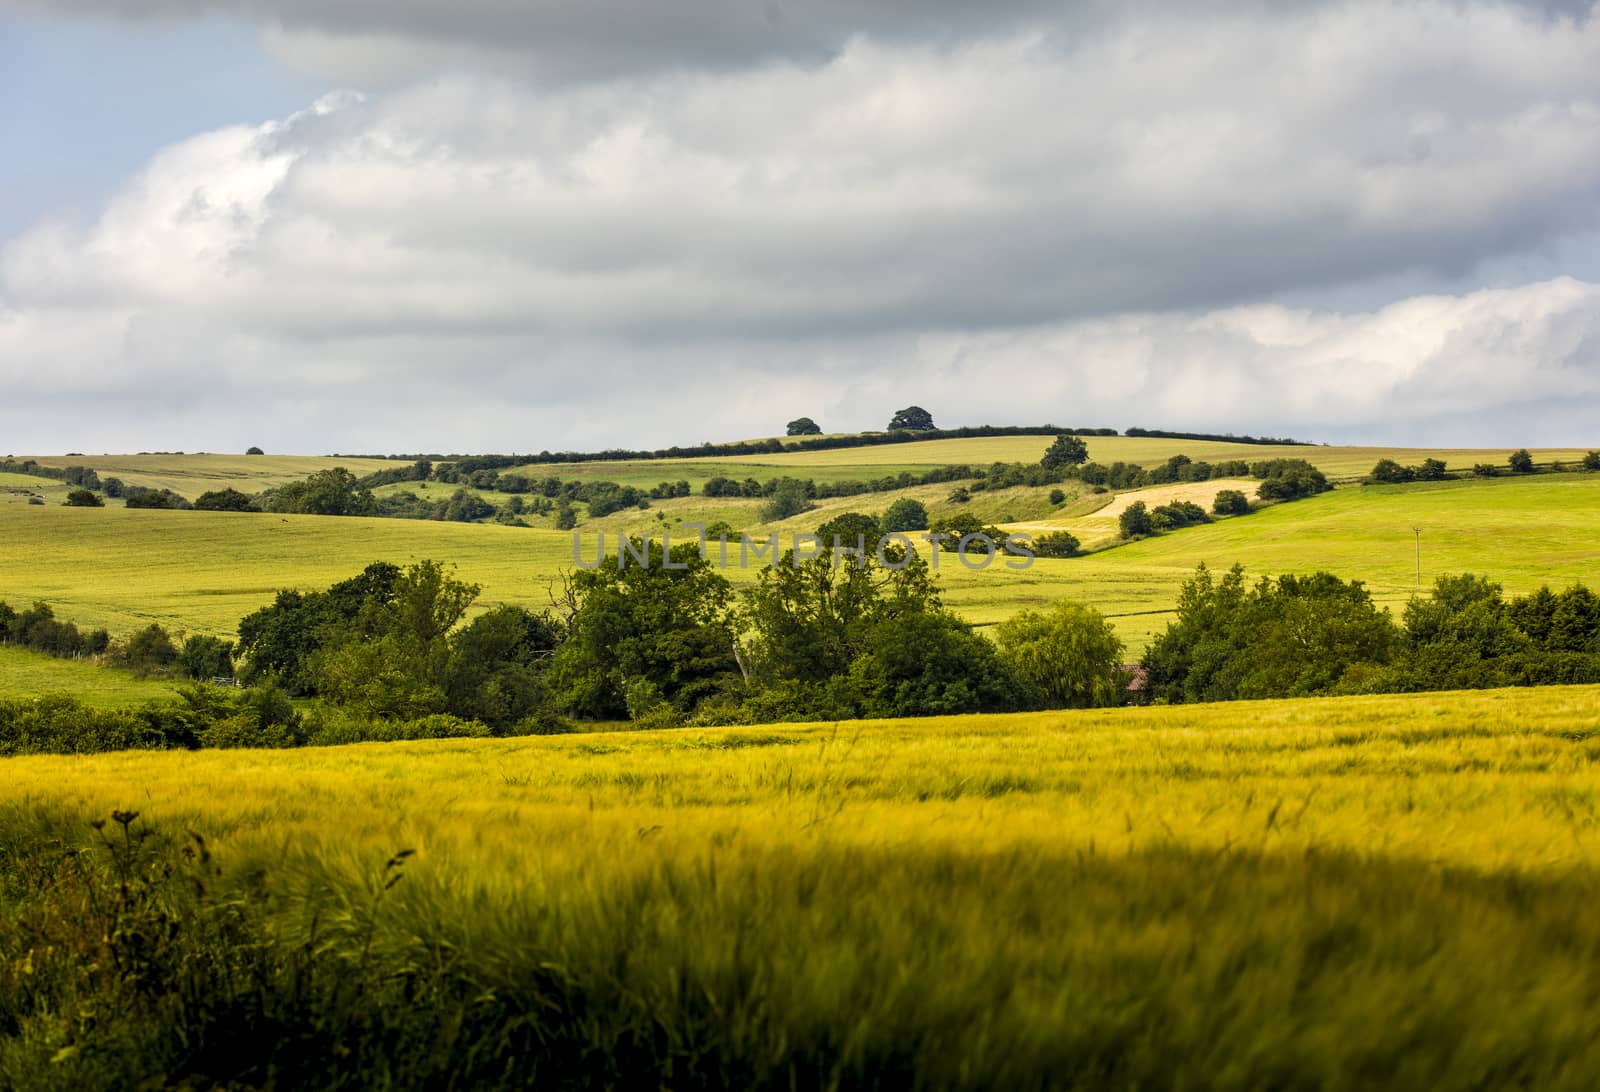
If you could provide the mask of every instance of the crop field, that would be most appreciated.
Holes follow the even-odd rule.
[[[1255,574],[1325,570],[1366,580],[1381,603],[1398,609],[1416,589],[1416,527],[1421,527],[1423,585],[1439,574],[1467,571],[1487,574],[1515,593],[1591,579],[1600,566],[1600,474],[1574,474],[1351,488],[1210,525],[1190,528],[1080,558],[1037,561],[1023,572],[996,564],[981,572],[967,571],[951,556],[940,558],[946,600],[974,623],[991,623],[1064,597],[1102,609],[1135,651],[1163,627],[1182,581],[1201,561],[1218,568],[1241,562]],[[531,529],[424,521],[0,505],[0,600],[52,602],[60,617],[126,634],[153,621],[184,632],[231,634],[241,616],[267,603],[279,587],[322,588],[378,559],[401,563],[431,557],[458,565],[461,577],[484,585],[482,604],[504,602],[543,608],[559,571],[574,566],[571,534]],[[892,494],[838,500],[789,524],[808,529],[832,510],[882,511]],[[661,525],[648,510],[608,518],[610,550],[622,528],[659,533]],[[593,559],[596,528],[583,528],[584,557]],[[983,499],[1040,520],[1022,504]],[[754,570],[728,571],[735,583],[754,578]]]
[[[250,493],[296,481],[318,471],[342,466],[359,476],[401,464],[379,459],[313,456],[257,456],[205,454],[183,455],[87,455],[77,456],[37,456],[40,465],[55,467],[84,466],[94,470],[101,478],[116,477],[128,484],[155,489],[167,488],[191,500],[204,492],[232,487]]]
[[[340,1070],[398,1086],[630,1085],[650,1074],[675,1086],[1115,1087],[1592,1088],[1600,1071],[1600,794],[1600,688],[1580,688],[317,749],[10,758],[0,787],[0,905],[0,1027],[0,1085],[56,1088],[311,1083]],[[40,889],[29,868],[64,845],[75,852],[61,879]],[[159,911],[167,939],[135,948],[112,942]],[[87,969],[100,942],[139,972],[123,981]],[[84,822],[134,810],[128,842],[113,822],[101,840]],[[188,830],[204,838],[202,859],[177,856]],[[293,1018],[293,1037],[239,1031]],[[96,1005],[122,1007],[118,1021],[84,1019]],[[125,876],[121,901],[90,898]]]
[[[1198,461],[1246,460],[1251,462],[1277,458],[1305,458],[1334,479],[1355,479],[1368,473],[1379,459],[1389,457],[1409,466],[1429,456],[1443,459],[1451,470],[1468,470],[1479,462],[1504,466],[1511,449],[1441,449],[1303,445],[1264,445],[1140,437],[1090,437],[1084,437],[1091,460],[1104,464],[1123,461],[1151,467],[1180,452]],[[1050,442],[1048,437],[1018,436],[937,440],[865,447],[776,453],[756,459],[727,460],[759,463],[783,472],[813,474],[815,468],[839,466],[868,467],[883,465],[922,467],[955,464],[986,466],[995,461],[1037,463]],[[1558,461],[1572,463],[1584,458],[1584,449],[1529,449],[1540,464]]]

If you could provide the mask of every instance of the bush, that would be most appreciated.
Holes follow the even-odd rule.
[[[930,524],[926,507],[920,502],[911,498],[901,498],[890,505],[880,519],[881,530],[884,534],[913,532],[927,529]]]
[[[1395,484],[1413,481],[1416,477],[1416,470],[1403,466],[1391,458],[1383,458],[1375,465],[1368,478],[1369,482],[1384,484]]]
[[[1435,481],[1444,480],[1447,476],[1447,470],[1446,463],[1438,458],[1425,458],[1416,471],[1417,479],[1423,481]]]
[[[230,487],[219,491],[209,491],[200,495],[194,503],[194,509],[204,511],[259,512],[259,508],[250,496]]]
[[[177,667],[184,676],[191,679],[233,678],[233,644],[211,636],[196,635],[188,637],[176,658]]]
[[[779,480],[768,501],[762,508],[761,517],[764,522],[773,522],[789,518],[813,508],[807,483],[793,478],[784,478]]]
[[[51,753],[60,754],[82,754],[181,746],[182,727],[156,709],[92,709],[66,693],[13,701],[0,700],[0,755]]]
[[[325,746],[373,742],[395,742],[442,739],[489,738],[492,734],[488,726],[476,721],[445,714],[433,714],[417,718],[393,720],[338,720],[322,724],[309,738],[310,745]]]
[[[135,491],[130,489],[126,495],[125,506],[132,509],[160,509],[165,510],[177,508],[173,495],[166,491],[148,490]]]
[[[1214,514],[1229,516],[1248,514],[1251,510],[1250,502],[1243,492],[1238,490],[1226,489],[1218,492],[1214,498],[1212,509]]]
[[[1119,664],[1124,647],[1111,625],[1097,610],[1063,601],[1044,613],[1026,609],[998,626],[996,633],[1000,658],[1020,686],[1031,708],[1079,708],[1119,704],[1124,696],[1124,678]]]
[[[1123,511],[1119,518],[1119,532],[1124,539],[1132,539],[1153,534],[1156,529],[1150,513],[1143,501],[1136,501]]]
[[[1257,462],[1250,467],[1251,475],[1263,481],[1257,495],[1263,500],[1294,500],[1324,492],[1332,488],[1323,473],[1304,459],[1276,459]]]
[[[1073,535],[1065,530],[1043,534],[1034,539],[1032,545],[1033,552],[1037,557],[1054,558],[1066,558],[1075,556],[1080,548],[1080,541]]]
[[[1581,464],[1583,469],[1587,471],[1600,471],[1600,451],[1590,451],[1584,457]]]
[[[495,507],[476,494],[458,488],[444,506],[438,517],[444,521],[469,523],[494,515],[496,511]]]
[[[1058,487],[1050,491],[1048,498],[1049,504],[1058,506],[1066,500],[1066,493]]]
[[[1150,512],[1151,523],[1157,530],[1170,530],[1210,522],[1210,517],[1200,506],[1188,501],[1173,501],[1157,507]]]
[[[846,686],[857,715],[865,717],[897,717],[1005,711],[1019,707],[1018,687],[999,658],[994,645],[954,616],[939,612],[910,613],[881,623],[865,636],[863,652],[849,666]]]
[[[1520,449],[1510,455],[1508,462],[1512,471],[1516,473],[1532,473],[1535,469],[1535,464],[1531,453],[1526,449]]]
[[[577,730],[577,724],[553,711],[543,710],[521,720],[503,732],[505,736],[516,737],[538,735],[568,734]]]
[[[931,526],[931,532],[944,536],[939,543],[940,549],[947,552],[959,552],[961,540],[968,536],[979,535],[987,536],[995,545],[997,549],[1003,548],[1008,539],[1006,532],[992,525],[985,525],[981,519],[969,512],[961,512],[933,520]],[[969,542],[968,550],[978,557],[985,548],[981,541]]]
[[[79,488],[70,491],[64,502],[64,506],[77,507],[104,507],[104,500],[88,489]]]
[[[1073,435],[1063,434],[1056,437],[1041,459],[1041,466],[1054,469],[1084,464],[1088,459],[1088,449],[1084,441]]]
[[[1497,476],[1499,472],[1499,468],[1493,464],[1488,464],[1480,463],[1473,466],[1473,475],[1481,477],[1492,477]]]
[[[152,624],[129,639],[124,655],[127,665],[140,674],[152,673],[171,666],[178,660],[179,650],[171,637],[159,624]]]
[[[869,551],[875,550],[882,531],[877,517],[857,512],[846,512],[822,524],[816,531],[825,551],[830,551],[837,546],[844,549],[855,549],[859,546]]]

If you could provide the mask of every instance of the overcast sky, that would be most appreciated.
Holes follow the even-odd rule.
[[[1335,442],[1600,445],[1600,2],[1513,0],[1471,2],[869,0],[0,0],[0,454],[159,449],[302,452],[525,451],[657,446],[772,434],[803,413],[833,432],[881,427],[904,404],[925,405],[941,425],[1045,423],[1274,433]]]

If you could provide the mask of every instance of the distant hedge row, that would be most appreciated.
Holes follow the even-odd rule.
[[[352,455],[336,457],[448,461],[463,473],[521,465],[616,461],[641,461],[703,457],[762,455],[788,451],[829,450],[951,439],[1014,436],[1054,436],[1064,434],[1083,436],[1166,438],[1243,444],[1313,446],[1310,442],[1281,438],[1130,428],[1120,433],[1114,428],[1061,427],[1047,424],[1038,426],[969,426],[949,429],[905,430],[807,438],[786,443],[775,438],[745,442],[713,443],[648,450],[609,449],[595,452],[541,452],[535,455]]]

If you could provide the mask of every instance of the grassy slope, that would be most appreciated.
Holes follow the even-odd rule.
[[[36,459],[44,466],[88,466],[102,478],[117,477],[129,484],[155,488],[167,488],[191,500],[202,493],[232,487],[244,492],[254,492],[300,479],[318,471],[342,466],[358,476],[403,464],[382,460],[307,456],[173,455],[87,455],[79,457],[51,456]]]
[[[0,814],[10,829],[56,814],[71,838],[87,837],[82,819],[132,807],[157,831],[199,830],[231,872],[206,882],[263,921],[259,942],[318,953],[331,975],[372,975],[354,1018],[340,1016],[338,994],[306,993],[284,1034],[325,1023],[360,1054],[347,1064],[401,1064],[425,1024],[453,1028],[439,1043],[457,1080],[485,1021],[501,1011],[545,1022],[539,1058],[558,1073],[572,1052],[625,1069],[680,1065],[672,1084],[754,1084],[749,1067],[775,1085],[854,1085],[984,1087],[1178,1087],[1205,1087],[1590,1088],[1600,1079],[1600,924],[1591,911],[1600,887],[1596,767],[1600,687],[807,726],[370,746],[292,752],[158,753],[5,759]],[[42,1008],[26,1013],[35,1037],[0,1053],[0,1073],[39,1073],[63,1042],[78,1044],[60,1078],[101,1065],[120,1022],[169,1020],[174,1006],[137,1006],[116,1019],[77,1025]],[[367,930],[384,859],[400,847],[418,850]],[[53,949],[37,951],[19,988],[58,973]],[[381,1054],[361,1045],[388,1021],[398,1028]],[[320,916],[300,907],[300,891],[327,893]],[[275,1037],[254,1035],[230,1048],[250,1057]],[[176,1037],[156,1033],[137,1049],[170,1049]],[[646,1083],[638,1071],[607,1074],[608,1083]],[[416,984],[408,1002],[391,983]]]
[[[1451,469],[1468,469],[1480,461],[1504,466],[1511,449],[1413,449],[1331,446],[1271,446],[1152,438],[1084,437],[1092,460],[1105,464],[1122,461],[1152,466],[1180,452],[1196,460],[1214,461],[1240,459],[1251,461],[1282,457],[1307,459],[1332,477],[1350,478],[1367,474],[1379,459],[1388,457],[1412,466],[1428,456],[1443,458]],[[783,471],[840,466],[872,467],[881,464],[924,466],[963,463],[984,466],[996,461],[1036,463],[1050,443],[1046,437],[983,437],[970,439],[944,440],[850,449],[791,452],[762,457],[759,462]],[[1532,452],[1540,464],[1556,459],[1571,462],[1581,459],[1585,452],[1575,449],[1537,449]]]
[[[62,659],[13,647],[0,646],[0,698],[21,698],[56,692],[69,692],[87,704],[99,707],[118,707],[141,704],[147,701],[171,699],[178,684],[171,680],[141,679],[129,671],[99,666],[91,662]]]
[[[1600,474],[1475,480],[1429,485],[1353,488],[1076,559],[1037,562],[1028,571],[965,572],[948,557],[940,559],[948,600],[972,620],[989,623],[1066,595],[1118,616],[1120,631],[1136,647],[1162,627],[1182,579],[1201,561],[1219,567],[1242,561],[1255,573],[1325,569],[1368,581],[1382,602],[1398,607],[1414,588],[1414,525],[1423,527],[1423,577],[1468,570],[1490,574],[1513,592],[1593,578],[1600,561]],[[21,602],[44,597],[66,618],[125,634],[151,621],[194,632],[231,633],[241,615],[269,601],[278,587],[323,587],[374,560],[408,561],[429,556],[456,563],[464,577],[484,585],[484,601],[544,606],[547,583],[572,560],[572,537],[550,531],[412,521],[0,505],[0,598]],[[629,527],[656,527],[652,512],[628,513]],[[817,511],[790,523],[814,525]],[[592,556],[593,534],[587,534],[584,556]]]

